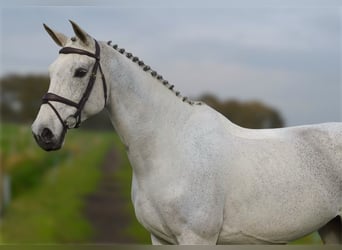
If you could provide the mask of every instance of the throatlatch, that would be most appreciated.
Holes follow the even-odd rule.
[[[75,48],[71,47],[66,47],[62,48],[59,52],[61,54],[76,54],[85,55],[93,58],[96,60],[93,66],[89,81],[85,91],[82,97],[78,103],[72,101],[61,96],[49,92],[44,95],[42,99],[42,104],[48,104],[53,110],[63,126],[63,133],[65,133],[67,129],[76,128],[80,127],[81,119],[81,113],[90,95],[94,84],[96,79],[98,68],[101,74],[103,86],[105,105],[106,107],[107,97],[107,87],[104,75],[101,67],[100,60],[100,47],[97,41],[94,38],[95,44],[95,52],[94,54],[85,50]],[[63,120],[61,116],[51,102],[51,101],[55,102],[59,102],[77,108],[76,112],[72,115]]]

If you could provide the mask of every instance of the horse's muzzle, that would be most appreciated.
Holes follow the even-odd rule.
[[[47,151],[51,151],[60,149],[62,146],[64,139],[65,133],[61,133],[63,134],[58,138],[55,136],[49,128],[43,128],[37,135],[34,131],[33,133],[32,131],[34,138],[39,146],[43,149]]]

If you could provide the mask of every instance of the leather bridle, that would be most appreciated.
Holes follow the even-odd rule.
[[[102,78],[103,88],[105,104],[106,107],[107,97],[107,87],[104,75],[101,67],[100,60],[100,47],[97,41],[94,38],[95,44],[95,52],[94,54],[85,50],[75,48],[71,47],[66,47],[62,48],[59,52],[61,54],[76,54],[85,55],[94,58],[95,60],[89,80],[88,84],[84,93],[82,97],[78,103],[75,102],[53,93],[48,92],[43,96],[42,101],[43,104],[48,104],[55,113],[61,123],[63,127],[63,134],[66,134],[67,129],[76,128],[80,127],[81,119],[81,113],[90,95],[96,80],[97,72],[99,68]],[[76,112],[72,115],[63,120],[61,116],[51,102],[59,102],[76,108]]]

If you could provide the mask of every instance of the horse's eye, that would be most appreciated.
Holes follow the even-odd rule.
[[[86,69],[82,68],[78,68],[78,70],[77,68],[74,74],[74,77],[80,77],[78,78],[84,77],[87,73],[88,71]]]

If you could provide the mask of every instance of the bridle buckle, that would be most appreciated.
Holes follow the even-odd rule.
[[[68,129],[75,128],[77,125],[77,118],[71,115],[72,116],[67,117],[65,120],[65,125],[66,125]]]

